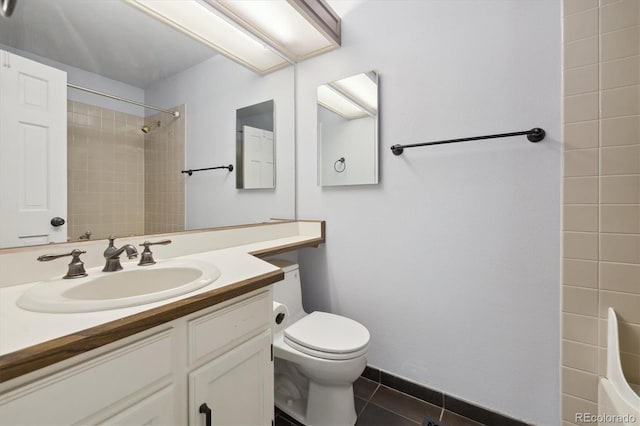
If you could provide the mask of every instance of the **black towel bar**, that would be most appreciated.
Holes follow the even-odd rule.
[[[533,128],[533,129],[526,131],[480,136],[447,140],[405,145],[394,145],[390,147],[391,151],[397,156],[402,154],[405,148],[419,147],[423,146],[445,144],[449,143],[462,142],[486,139],[490,139],[526,135],[529,142],[538,142],[544,139],[546,134],[544,130],[540,128]]]
[[[185,173],[189,175],[190,176],[195,172],[218,169],[228,169],[229,172],[233,171],[234,167],[231,164],[227,166],[221,166],[206,168],[184,170],[182,170],[181,173]]]

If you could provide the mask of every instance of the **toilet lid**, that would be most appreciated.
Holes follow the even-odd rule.
[[[346,358],[342,355],[352,355],[357,352],[366,352],[370,337],[368,330],[362,325],[354,320],[333,314],[316,311],[304,317],[284,330],[285,341],[291,346],[310,355],[333,359],[339,359]]]

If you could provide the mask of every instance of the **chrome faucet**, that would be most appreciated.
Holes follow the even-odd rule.
[[[138,253],[136,247],[130,244],[125,245],[120,248],[115,248],[114,243],[115,237],[111,236],[107,239],[109,240],[109,244],[107,248],[104,252],[104,256],[106,260],[105,266],[102,271],[105,272],[112,272],[124,269],[123,268],[120,263],[120,259],[119,257],[125,250],[129,259],[133,259],[137,257]]]
[[[65,279],[69,279],[85,277],[88,275],[84,268],[84,263],[80,259],[80,255],[87,252],[75,249],[68,253],[52,255],[42,255],[37,258],[38,261],[49,261],[68,256],[72,256],[72,260],[69,264],[67,273],[62,277]]]

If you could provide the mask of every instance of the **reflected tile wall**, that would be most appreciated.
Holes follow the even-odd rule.
[[[185,175],[181,173],[185,165],[185,106],[170,108],[180,112],[180,117],[176,118],[166,114],[162,113],[146,118],[146,124],[152,123],[152,129],[145,137],[145,194],[144,198],[145,222],[145,233],[149,234],[181,231],[185,229]],[[155,125],[159,120],[160,126]]]
[[[143,123],[142,117],[122,113],[78,102],[68,101],[68,225],[69,239],[74,240],[87,231],[91,232],[91,239],[105,238],[111,234],[117,236],[138,235],[144,233],[144,137],[140,129]]]
[[[640,383],[640,45],[640,3],[636,0],[563,0],[564,108],[563,273],[562,354],[562,424],[576,424],[576,413],[597,413],[597,394],[598,376],[606,375],[606,309],[610,306],[616,310],[620,323],[621,358],[625,375],[631,382]]]

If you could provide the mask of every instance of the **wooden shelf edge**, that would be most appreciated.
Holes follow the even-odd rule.
[[[324,238],[316,238],[308,241],[293,243],[255,251],[248,253],[254,256],[261,258],[265,257],[295,250],[302,248],[311,247],[317,248],[320,244],[324,243]]]

